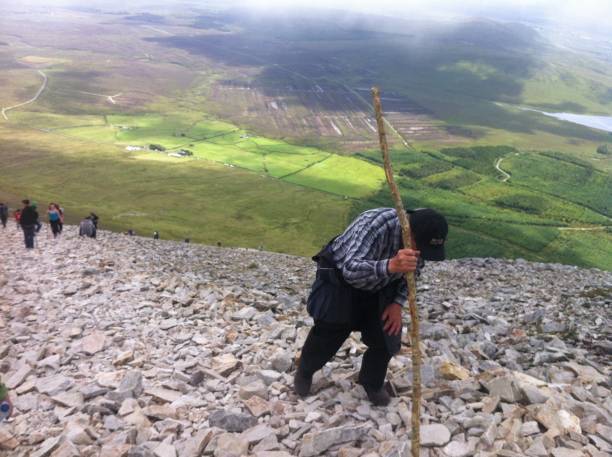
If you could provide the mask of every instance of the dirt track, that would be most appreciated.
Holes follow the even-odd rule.
[[[503,157],[499,157],[501,158],[498,158],[495,164],[495,168],[503,175],[503,179],[502,177],[501,182],[507,182],[510,178],[512,176],[500,168],[501,162],[503,161]]]
[[[6,114],[7,111],[29,104],[35,102],[39,97],[47,86],[48,78],[46,74],[42,70],[38,70],[38,72],[43,78],[43,82],[41,86],[38,90],[34,97],[25,102],[15,105],[8,107],[2,108],[1,114],[5,120],[8,120],[8,116]]]

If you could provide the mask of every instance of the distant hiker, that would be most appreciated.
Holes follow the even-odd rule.
[[[59,229],[59,233],[61,233],[63,231],[64,219],[64,210],[59,204],[55,203],[52,205],[54,205],[60,216],[58,225]]]
[[[420,209],[408,212],[412,234],[412,245],[408,247],[403,246],[399,220],[395,209],[380,208],[367,211],[358,216],[341,235],[333,239],[313,258],[318,264],[316,277],[307,302],[307,309],[315,322],[303,346],[299,365],[295,373],[294,388],[297,395],[306,396],[310,391],[313,374],[324,366],[335,354],[352,331],[360,331],[363,341],[368,348],[364,354],[358,381],[364,388],[370,401],[376,406],[386,406],[391,399],[384,386],[388,363],[393,355],[400,350],[402,325],[402,308],[406,302],[407,294],[406,272],[417,271],[424,265],[423,260],[444,260],[444,244],[449,230],[445,217],[431,209]]]
[[[3,228],[6,228],[7,220],[8,220],[9,210],[7,205],[1,202],[0,203],[0,224],[1,222]]]
[[[153,233],[153,239],[158,240],[159,240],[160,236],[159,237],[159,232],[155,231]]]
[[[222,245],[222,244],[219,240],[217,243],[217,247],[221,247]]]
[[[20,209],[16,209],[14,213],[14,219],[16,223],[17,229],[19,230],[21,226],[20,223],[21,214],[22,210]]]
[[[184,241],[184,243],[190,243],[190,239],[189,238],[185,238]]]
[[[39,233],[42,228],[42,224],[38,218],[38,216],[36,221],[35,228],[35,235]],[[36,211],[37,211],[37,204],[36,202],[32,202],[30,206]]]
[[[86,236],[92,238],[96,238],[97,229],[96,225],[94,221],[90,215],[82,220],[79,225],[79,236]]]
[[[34,206],[31,205],[28,199],[22,200],[23,208],[20,213],[19,222],[24,234],[25,247],[28,249],[34,249],[34,239],[36,228],[39,223],[38,218],[38,214]]]
[[[98,227],[99,218],[95,213],[91,212],[90,211],[90,215],[88,217],[93,223],[95,228],[97,229]]]
[[[48,204],[48,209],[47,213],[49,222],[54,238],[58,236],[60,232],[60,217],[61,219],[60,213],[56,205],[52,203]]]
[[[134,236],[135,234],[134,230],[130,229],[128,229],[126,233],[129,236]]]

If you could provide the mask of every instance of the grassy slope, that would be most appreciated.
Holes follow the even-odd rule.
[[[405,203],[411,207],[433,207],[443,211],[451,223],[448,250],[452,257],[479,256],[520,257],[540,261],[554,261],[611,269],[612,234],[610,230],[610,214],[606,198],[610,194],[610,177],[593,169],[586,161],[579,165],[568,161],[568,156],[519,153],[507,147],[477,147],[458,149],[444,149],[438,152],[394,151],[393,160],[398,171],[398,181]],[[392,205],[387,191],[358,203],[354,209],[354,214],[371,206]],[[496,157],[504,157],[503,168],[513,171],[509,182],[500,182],[494,165]],[[374,151],[365,156],[378,161],[378,153]],[[575,230],[586,227],[590,230]]]
[[[373,206],[390,205],[387,193],[381,189],[384,178],[376,150],[365,154],[363,159],[340,156],[247,134],[228,123],[202,119],[201,115],[186,113],[108,116],[104,125],[89,116],[80,121],[67,115],[64,129],[56,116],[49,120],[56,130],[42,133],[8,124],[26,140],[34,140],[41,147],[53,137],[56,149],[73,151],[53,158],[45,152],[35,160],[15,161],[16,182],[7,176],[2,188],[26,188],[42,198],[62,201],[69,211],[84,214],[93,207],[113,229],[132,228],[140,232],[161,231],[166,237],[235,245],[264,246],[271,250],[307,254],[343,228],[349,215]],[[522,257],[533,260],[552,260],[611,268],[605,240],[612,241],[608,232],[567,231],[559,227],[575,225],[593,227],[609,225],[609,210],[605,196],[610,185],[610,177],[571,157],[557,154],[526,154],[509,147],[475,147],[471,148],[449,148],[431,152],[394,150],[394,160],[405,201],[414,207],[433,206],[447,215],[452,225],[448,251],[452,257],[475,256]],[[152,142],[175,147],[188,147],[196,153],[193,159],[174,159],[164,154],[144,151],[131,154],[122,151],[126,144],[146,145]],[[502,183],[493,165],[502,156],[504,168],[513,173],[510,182]],[[582,190],[567,192],[579,182]],[[77,177],[85,171],[87,180]],[[207,230],[199,230],[204,220]]]
[[[44,117],[37,113],[22,112],[15,122],[38,125],[53,129],[55,133],[84,140],[94,145],[107,144],[116,144],[124,147],[128,145],[146,147],[151,144],[159,144],[172,151],[182,148],[192,151],[195,158],[234,166],[303,186],[342,196],[363,197],[378,191],[385,177],[379,167],[358,159],[336,155],[315,148],[292,145],[284,141],[270,139],[250,134],[228,123],[209,118],[203,118],[202,114],[187,111],[161,114],[127,115],[109,115],[104,117],[106,124],[102,123],[102,117],[84,116],[62,116]],[[152,158],[156,153],[145,152],[139,156]]]
[[[195,241],[213,244],[220,240],[224,245],[256,247],[261,246],[269,250],[305,255],[312,254],[325,240],[340,231],[346,222],[350,206],[348,202],[339,197],[291,185],[278,180],[235,169],[231,169],[206,161],[185,162],[158,157],[163,160],[136,159],[110,147],[98,146],[93,153],[90,145],[60,136],[45,134],[26,129],[10,129],[0,125],[0,136],[11,139],[0,144],[0,163],[11,163],[0,176],[0,198],[9,200],[14,206],[25,194],[40,202],[59,201],[65,206],[69,222],[77,222],[80,217],[93,210],[101,216],[102,227],[123,231],[133,227],[139,234],[148,234],[157,229],[164,238],[180,239],[188,237]]]

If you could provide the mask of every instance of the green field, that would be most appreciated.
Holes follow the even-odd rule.
[[[450,255],[454,257],[469,257],[494,256],[515,258],[519,257],[531,260],[568,262],[573,257],[576,264],[611,269],[610,245],[612,238],[610,212],[607,206],[610,195],[610,177],[592,167],[585,162],[578,165],[569,161],[565,155],[545,153],[524,153],[508,147],[447,148],[432,152],[422,151],[394,150],[392,155],[398,175],[397,179],[405,202],[412,207],[432,207],[440,209],[448,218],[451,224],[448,247]],[[391,205],[389,194],[384,190],[377,195],[368,198],[356,206],[355,213],[372,206]],[[498,179],[500,174],[494,167],[495,159],[504,156],[503,169],[511,172],[511,179],[506,183]],[[363,156],[374,161],[378,160],[377,153],[373,151]],[[577,190],[579,180],[583,189]]]
[[[98,145],[103,144],[122,146],[139,146],[147,150],[137,154],[141,159],[161,154],[147,149],[150,144],[161,145],[166,149],[164,155],[183,149],[191,151],[195,155],[180,160],[184,161],[205,160],[244,169],[303,186],[342,196],[363,197],[378,191],[384,182],[384,176],[379,167],[359,159],[334,154],[315,148],[296,145],[251,134],[228,123],[204,117],[200,114],[187,112],[179,113],[135,115],[110,115],[98,118],[93,117],[65,116],[47,118],[36,113],[22,112],[16,122],[32,125],[41,122],[47,130],[49,124],[53,124],[52,132]]]
[[[249,246],[307,255],[345,226],[350,218],[366,208],[391,205],[377,151],[364,152],[361,157],[350,157],[258,136],[230,124],[190,112],[183,113],[92,116],[48,116],[21,111],[20,116],[2,129],[11,128],[19,150],[29,149],[30,154],[20,153],[20,160],[12,159],[13,173],[0,178],[4,196],[15,202],[20,190],[27,187],[34,199],[61,201],[73,218],[94,208],[108,228],[122,231],[131,228],[142,234],[160,230],[164,237],[179,239],[187,237],[199,242]],[[444,149],[433,151],[398,149],[391,151],[404,201],[411,207],[433,206],[446,214],[451,224],[448,248],[451,257],[478,256],[523,257],[531,260],[572,262],[587,266],[612,267],[606,250],[611,237],[608,201],[610,178],[583,161],[558,153],[529,153],[503,146]],[[146,146],[152,143],[163,145],[168,151],[125,151],[126,145]],[[494,164],[500,156],[512,179],[503,183]],[[194,152],[193,157],[173,158],[166,154],[184,147]],[[51,135],[54,153],[40,153],[38,147],[48,142]],[[39,121],[44,131],[22,127]],[[1,150],[8,162],[11,148]],[[573,226],[590,229],[574,231]]]
[[[165,240],[189,238],[194,241],[211,244],[221,243],[226,246],[244,246],[311,256],[325,238],[330,238],[343,228],[351,207],[351,202],[330,194],[292,185],[279,180],[238,169],[231,169],[209,161],[185,161],[157,156],[141,158],[127,155],[113,147],[102,146],[93,151],[87,144],[59,136],[53,136],[53,149],[48,147],[49,139],[46,135],[28,130],[18,131],[12,130],[12,140],[0,146],[0,162],[10,164],[0,176],[0,199],[9,201],[14,207],[25,194],[38,202],[42,208],[47,201],[59,201],[65,207],[68,221],[73,224],[93,210],[100,216],[102,228],[120,231],[134,229],[139,235],[150,236],[156,229]],[[0,126],[0,134],[7,135],[7,129]],[[64,154],[63,149],[70,149],[72,153]],[[15,158],[14,150],[21,153]]]

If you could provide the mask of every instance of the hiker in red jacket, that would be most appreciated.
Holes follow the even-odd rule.
[[[17,229],[21,228],[20,227],[21,211],[21,209],[16,209],[14,213],[14,219],[16,223]]]

